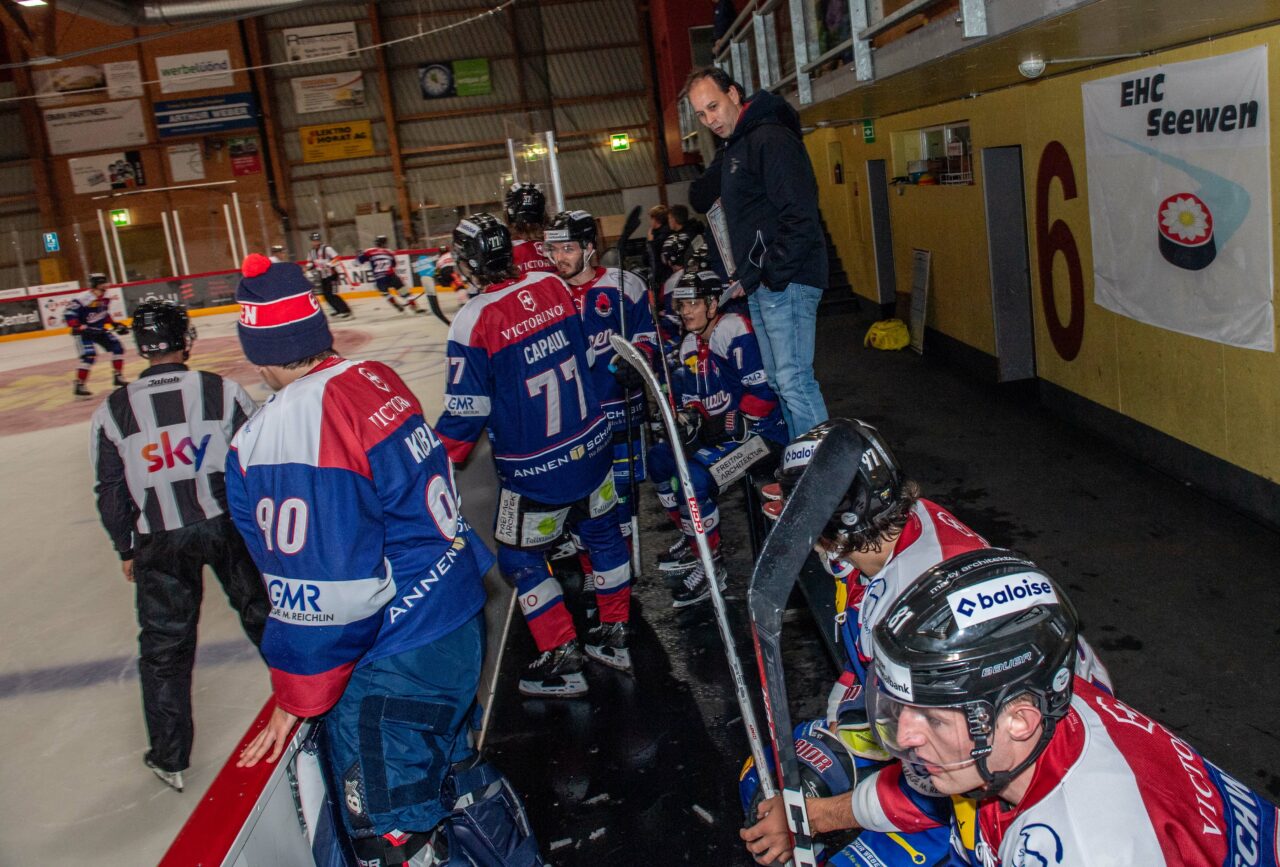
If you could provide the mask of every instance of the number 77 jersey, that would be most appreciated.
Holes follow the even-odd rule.
[[[502,487],[546,504],[569,503],[591,494],[611,467],[611,433],[588,374],[587,338],[567,287],[558,276],[534,272],[519,280],[499,282],[467,303],[451,325],[447,346],[446,407],[435,428],[454,462],[464,461],[487,424]]]

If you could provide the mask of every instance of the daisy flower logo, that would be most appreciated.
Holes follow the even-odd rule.
[[[1212,213],[1203,200],[1188,191],[1167,197],[1157,208],[1157,225],[1160,250],[1165,259],[1175,266],[1189,270],[1199,270],[1209,265],[1216,256],[1216,245],[1214,241],[1214,223]]]

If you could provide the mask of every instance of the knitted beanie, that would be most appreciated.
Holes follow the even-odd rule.
[[[273,262],[262,254],[254,253],[245,258],[242,265],[243,276],[236,290],[236,300],[240,305],[239,338],[246,357],[257,366],[278,366],[314,356],[332,347],[333,340],[327,321],[314,295],[312,285],[298,265],[291,262]]]

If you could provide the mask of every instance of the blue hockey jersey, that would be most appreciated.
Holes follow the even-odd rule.
[[[613,268],[597,267],[593,278],[585,284],[569,287],[581,316],[589,347],[588,358],[591,368],[591,378],[602,406],[613,430],[625,430],[625,415],[623,411],[623,390],[610,369],[610,362],[617,356],[608,339],[613,333],[621,334],[624,315],[626,338],[652,362],[656,348],[657,339],[644,281],[634,273]],[[633,413],[639,413],[643,407],[643,393],[638,391],[632,394]],[[618,287],[618,273],[624,276],[625,300],[620,308],[621,293]]]
[[[272,396],[236,434],[227,458],[226,491],[230,512],[264,578],[273,607],[260,648],[269,666],[278,705],[302,718],[324,712],[341,697],[353,669],[364,663],[422,646],[444,636],[473,618],[486,601],[482,580],[494,557],[463,519],[450,461],[411,391],[390,368],[380,363],[333,358]]]
[[[110,299],[104,294],[100,299],[91,292],[84,292],[69,303],[64,313],[65,320],[73,332],[82,329],[93,332],[103,332],[114,324],[110,309]]]
[[[558,276],[533,271],[519,280],[497,283],[467,303],[452,322],[447,345],[446,407],[435,427],[455,462],[463,461],[488,424],[497,470],[504,488],[547,504],[573,503],[596,489],[612,465],[611,434],[590,376],[589,350],[583,328],[566,284]]]
[[[356,260],[361,264],[370,264],[370,279],[376,280],[390,276],[395,273],[395,255],[393,251],[380,247],[371,247],[359,254]]]
[[[719,317],[705,338],[689,332],[684,336],[680,348],[680,366],[678,374],[672,374],[680,405],[699,404],[712,419],[735,409],[759,420],[753,431],[774,442],[785,444],[789,438],[777,397],[767,381],[758,344],[749,320],[737,313],[726,313]]]

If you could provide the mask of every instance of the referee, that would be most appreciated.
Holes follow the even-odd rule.
[[[259,646],[270,608],[261,577],[226,512],[223,466],[231,438],[256,407],[240,385],[210,372],[189,370],[186,365],[195,336],[185,309],[169,302],[146,302],[134,310],[133,331],[139,353],[152,364],[134,382],[113,392],[97,409],[91,421],[91,455],[95,470],[98,512],[120,558],[125,579],[136,584],[142,696],[150,746],[144,761],[164,783],[181,792],[193,742],[191,687],[204,565],[212,567],[250,639]]]

